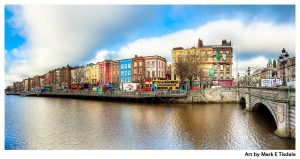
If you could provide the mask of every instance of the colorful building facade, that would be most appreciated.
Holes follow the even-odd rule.
[[[123,83],[127,83],[132,82],[132,59],[123,59],[121,61],[120,59],[119,65],[120,63],[119,69],[120,67],[120,82]]]
[[[83,82],[86,81],[85,70],[83,66],[76,66],[78,67],[74,67],[71,71],[71,85],[74,86],[81,86],[85,83]]]
[[[139,83],[144,81],[145,79],[145,59],[144,57],[135,55],[134,59],[133,57],[132,60],[132,81],[136,83]]]
[[[31,81],[30,90],[33,91],[39,91],[40,89],[40,76],[37,75],[33,77]]]
[[[101,62],[99,62],[99,85],[102,85],[107,84],[111,82],[111,77],[110,79],[111,74],[111,70],[110,66],[111,60],[105,60]]]
[[[114,85],[118,85],[120,82],[120,69],[119,65],[120,67],[119,61],[111,61],[110,65],[111,69],[110,74],[111,72],[111,77],[110,81],[111,79],[110,83],[112,83]]]
[[[153,79],[151,80],[162,79],[160,80],[166,79],[166,77],[167,63],[166,58],[156,55],[152,56],[145,56],[145,79]]]
[[[87,68],[88,67],[89,69],[89,84],[92,85],[97,85],[99,82],[99,63],[93,64],[94,63],[88,64]]]

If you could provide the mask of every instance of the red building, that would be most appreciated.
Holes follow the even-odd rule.
[[[44,87],[49,87],[47,88],[54,87],[54,71],[50,71],[44,75]]]
[[[106,60],[102,62],[99,62],[99,85],[103,85],[106,84],[111,83],[111,79],[110,77],[111,71],[111,67],[110,69],[111,64],[109,64],[113,61],[110,60]]]
[[[31,81],[31,86],[30,84],[31,88],[30,90],[34,91],[38,91],[40,88],[40,76],[37,75],[33,77]]]

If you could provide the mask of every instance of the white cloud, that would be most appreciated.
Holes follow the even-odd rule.
[[[18,81],[38,74],[41,75],[52,69],[64,66],[68,64],[76,65],[82,61],[90,59],[96,54],[95,50],[104,47],[106,43],[111,43],[113,38],[115,41],[125,37],[128,33],[138,27],[136,24],[137,22],[146,25],[151,17],[156,15],[152,8],[141,9],[137,7],[129,6],[70,6],[66,5],[62,6],[47,6],[26,5],[22,6],[8,6],[14,15],[8,22],[26,39],[26,43],[15,50],[11,53],[17,57],[8,62],[10,67],[6,69],[6,85],[10,84],[14,81]],[[19,62],[19,58],[24,58],[25,62]],[[150,14],[141,14],[142,12]]]
[[[244,75],[247,71],[248,67],[250,67],[250,70],[253,71],[257,69],[264,68],[266,67],[269,59],[268,59],[265,57],[261,56],[257,56],[246,60],[238,60],[238,71],[240,74],[240,76]],[[233,61],[232,72],[234,78],[236,78],[236,60],[234,57]]]
[[[158,37],[154,37],[137,40],[124,46],[118,51],[117,55],[121,58],[128,58],[134,56],[137,52],[141,55],[150,55],[157,54],[166,57],[170,62],[171,58],[171,50],[175,47],[182,47],[186,48],[188,47],[197,46],[197,42],[199,37],[203,39],[204,45],[208,45],[221,44],[221,40],[225,38],[232,41],[235,49],[235,45],[239,47],[239,52],[253,54],[253,56],[265,55],[266,56],[280,53],[282,48],[287,48],[293,57],[294,53],[295,43],[295,30],[294,26],[285,24],[284,25],[266,22],[254,22],[250,24],[245,23],[241,20],[220,20],[218,21],[210,22],[196,29],[184,30]]]
[[[109,51],[107,50],[101,50],[97,52],[95,58],[92,60],[87,63],[95,63],[100,62],[106,60],[109,55]]]

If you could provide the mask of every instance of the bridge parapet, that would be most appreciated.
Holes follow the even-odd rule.
[[[281,88],[272,87],[270,88],[266,88],[248,87],[241,87],[238,90],[240,95],[241,94],[249,94],[252,96],[253,96],[264,99],[278,102],[285,103],[291,101],[295,101],[295,95],[292,94],[295,94],[295,89]]]

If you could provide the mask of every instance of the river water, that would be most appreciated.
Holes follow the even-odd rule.
[[[273,133],[276,128],[273,119],[269,116],[261,113],[244,111],[239,104],[204,104],[190,105],[182,104],[174,105],[162,104],[128,103],[58,98],[37,97],[5,96],[5,149],[144,149],[187,149],[232,150],[245,150],[262,149],[266,150],[281,149],[295,149],[295,140],[291,139],[285,139],[278,137]]]

